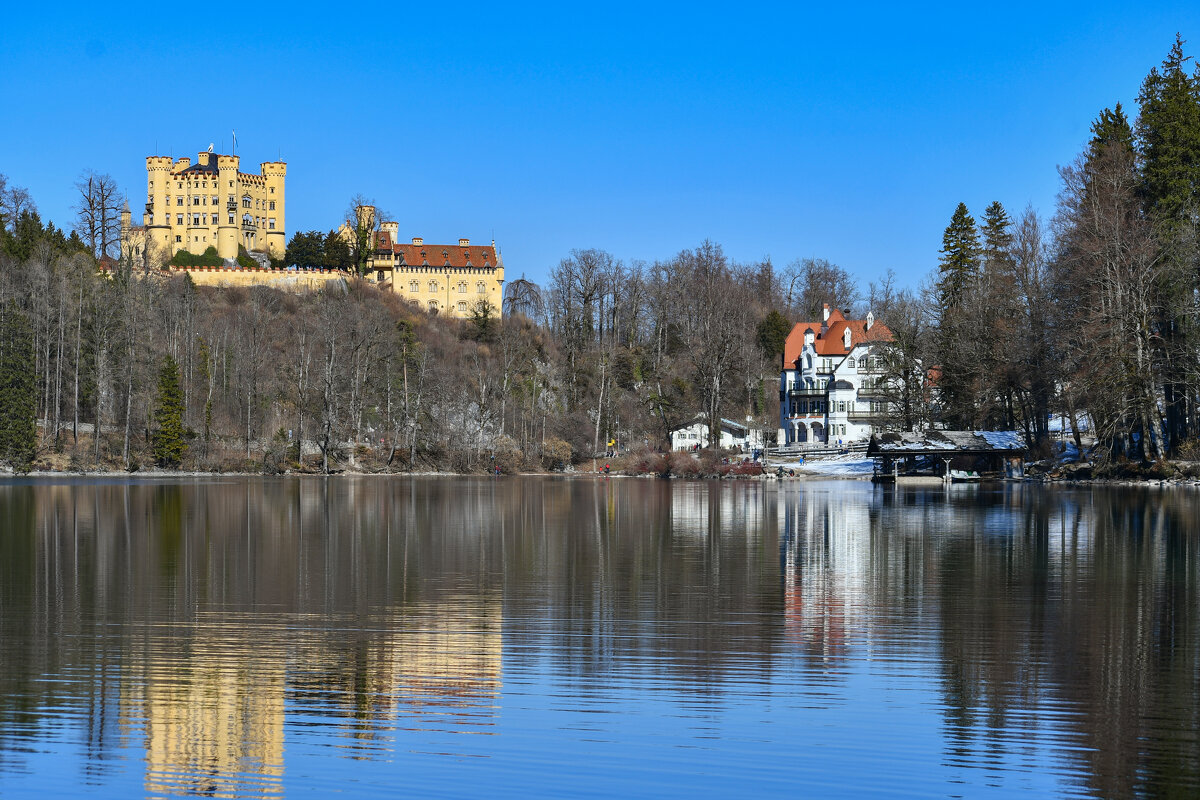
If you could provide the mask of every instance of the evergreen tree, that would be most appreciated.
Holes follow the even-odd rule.
[[[1089,144],[1089,155],[1094,155],[1102,148],[1112,144],[1123,147],[1129,151],[1133,151],[1133,132],[1127,116],[1118,101],[1114,109],[1105,108],[1092,123],[1091,129],[1093,136]]]
[[[756,342],[765,359],[772,360],[780,358],[783,352],[786,339],[791,330],[792,326],[778,310],[773,310],[758,324],[756,332]]]
[[[153,440],[153,452],[156,462],[163,467],[177,468],[182,461],[185,449],[183,421],[183,395],[180,383],[180,369],[175,359],[168,355],[159,371],[157,391],[154,414],[156,428]]]
[[[1002,264],[1008,260],[1013,238],[1011,227],[1011,220],[1002,204],[998,201],[994,201],[985,210],[984,223],[982,227],[983,241],[982,253],[984,264],[990,267],[994,267]]]
[[[940,255],[938,294],[943,308],[956,306],[979,269],[979,245],[976,224],[965,204],[960,202],[953,213],[951,221],[945,230]]]
[[[28,471],[36,451],[36,389],[35,362],[32,327],[27,317],[11,301],[0,315],[0,456],[17,471]]]
[[[1183,40],[1178,36],[1160,69],[1152,69],[1144,81],[1138,98],[1141,108],[1136,127],[1137,143],[1141,159],[1145,208],[1161,221],[1172,226],[1187,219],[1200,205],[1200,71],[1190,76],[1184,66],[1189,59],[1183,56]]]

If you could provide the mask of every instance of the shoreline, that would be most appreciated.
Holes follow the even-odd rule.
[[[557,472],[517,472],[495,476],[489,473],[442,471],[394,472],[374,472],[343,470],[329,473],[293,472],[270,474],[259,472],[232,472],[169,470],[117,470],[83,471],[33,470],[23,473],[0,471],[0,482],[29,478],[49,479],[60,478],[105,478],[154,480],[196,478],[384,478],[459,478],[463,477],[494,478],[517,477],[630,478],[648,480],[691,481],[743,481],[793,483],[840,481],[853,482],[871,482],[871,476],[833,472],[807,471],[783,477],[768,473],[760,475],[694,476],[666,475],[612,471],[608,474],[586,470],[576,470]],[[1079,488],[1094,486],[1160,488],[1187,488],[1200,489],[1200,477],[1148,478],[1061,478],[1029,476],[1023,478],[987,480],[962,486],[1017,484]],[[932,488],[952,485],[935,476],[914,476],[911,481],[903,480],[894,486]]]

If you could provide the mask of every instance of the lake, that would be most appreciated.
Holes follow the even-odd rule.
[[[303,797],[327,796],[512,797],[892,797],[1195,797],[1200,790],[1200,495],[1190,490],[1032,486],[879,487],[857,481],[693,482],[627,478],[315,478],[9,479],[0,485],[0,796]]]

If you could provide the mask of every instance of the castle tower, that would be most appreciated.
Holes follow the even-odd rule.
[[[272,258],[280,259],[284,258],[286,246],[285,201],[285,181],[287,166],[285,162],[263,162],[260,166],[266,189],[266,242],[268,252]]]
[[[217,235],[217,245],[218,255],[224,259],[235,259],[238,254],[239,228],[240,224],[239,201],[240,188],[238,177],[240,157],[229,155],[217,155],[220,214]]]
[[[147,239],[146,245],[165,258],[174,254],[175,250],[171,237],[171,229],[170,184],[173,162],[170,157],[151,156],[146,158],[147,178],[147,201],[143,222],[146,229]]]

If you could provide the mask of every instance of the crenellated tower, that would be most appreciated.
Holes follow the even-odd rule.
[[[285,181],[287,166],[285,162],[263,162],[260,166],[265,185],[265,198],[267,203],[266,216],[266,241],[268,251],[271,257],[280,259],[284,257],[286,246],[285,227]]]

